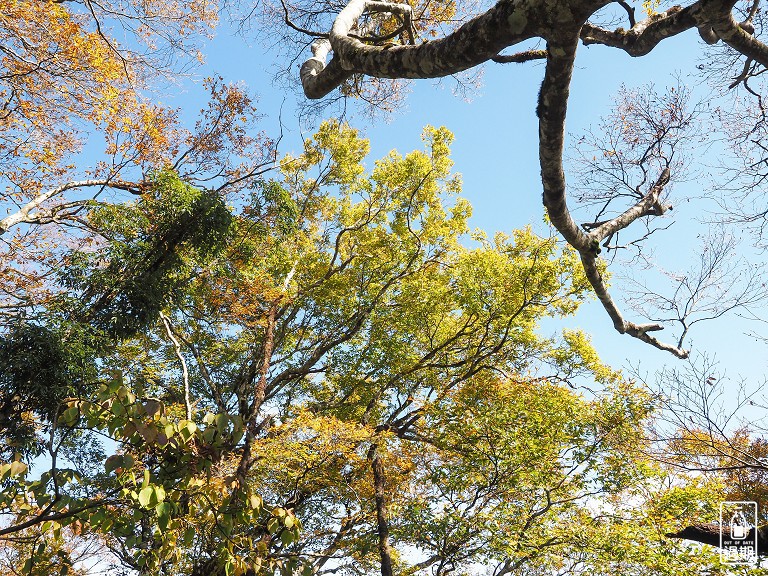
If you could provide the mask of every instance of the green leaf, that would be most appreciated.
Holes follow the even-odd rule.
[[[75,425],[79,419],[80,415],[80,409],[77,405],[73,405],[65,410],[60,416],[59,421],[62,425],[71,426]]]
[[[179,422],[179,432],[185,442],[189,441],[190,438],[192,438],[197,430],[197,426],[193,421],[184,421]]]
[[[227,535],[231,534],[233,526],[233,520],[232,515],[224,513],[220,515],[218,519],[218,525],[221,529],[224,534]]]
[[[273,534],[277,532],[281,527],[279,520],[276,518],[271,518],[267,523],[267,529],[270,534]]]
[[[217,432],[216,428],[208,427],[203,431],[202,436],[203,441],[208,444],[212,443],[215,437]]]
[[[141,490],[138,494],[138,501],[141,506],[147,509],[153,502],[155,494],[154,487],[148,486]]]
[[[172,507],[171,503],[167,502],[160,502],[155,508],[156,513],[157,515],[158,525],[163,531],[167,530],[171,520],[171,515]]]
[[[293,533],[288,530],[283,530],[280,534],[280,539],[283,544],[284,545],[288,545],[294,542],[294,537]]]
[[[224,434],[226,431],[229,423],[229,419],[228,415],[224,414],[218,414],[215,418],[215,424],[217,429],[220,434]]]

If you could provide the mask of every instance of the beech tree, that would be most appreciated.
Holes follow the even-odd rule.
[[[611,205],[597,212],[592,222],[576,223],[569,207],[563,160],[569,88],[579,44],[622,50],[633,57],[641,57],[655,50],[664,50],[664,40],[679,34],[698,34],[708,47],[711,74],[746,95],[745,118],[730,135],[734,146],[749,150],[748,170],[751,174],[741,191],[754,204],[739,216],[741,222],[762,222],[766,211],[758,190],[765,155],[758,136],[764,129],[763,105],[757,79],[768,63],[768,47],[760,39],[764,19],[760,1],[740,2],[701,1],[675,5],[663,10],[659,1],[639,3],[598,1],[501,0],[478,14],[469,14],[477,6],[459,2],[395,2],[352,0],[339,9],[337,2],[281,2],[271,13],[281,12],[286,23],[284,40],[304,46],[312,39],[312,56],[301,66],[300,77],[305,95],[312,100],[322,98],[338,87],[343,95],[359,95],[377,104],[394,95],[400,80],[442,77],[457,74],[487,62],[518,63],[541,59],[547,61],[536,110],[539,121],[539,151],[543,200],[549,219],[566,241],[577,250],[592,288],[619,333],[627,334],[681,358],[688,356],[682,339],[673,343],[662,342],[653,334],[665,327],[662,321],[635,322],[626,317],[612,297],[597,263],[602,248],[628,226],[660,217],[672,207],[665,190],[679,174],[672,156],[676,134],[692,120],[680,105],[650,110],[646,121],[654,130],[637,160],[643,174],[627,183],[630,194],[620,194],[613,187],[598,191]],[[686,318],[671,318],[682,324],[687,334]],[[531,48],[531,40],[543,41],[543,46]]]

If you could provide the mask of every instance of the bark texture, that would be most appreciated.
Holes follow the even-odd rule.
[[[305,93],[310,98],[321,98],[344,81],[344,74],[359,73],[381,78],[434,78],[448,76],[479,65],[494,58],[505,48],[535,37],[548,37],[551,32],[558,33],[563,26],[577,30],[594,11],[609,3],[605,1],[560,2],[536,0],[502,0],[486,12],[472,19],[446,37],[417,45],[390,46],[375,46],[367,44],[350,35],[360,17],[367,11],[389,11],[395,13],[409,13],[410,7],[406,4],[353,0],[339,14],[329,34],[329,43],[334,55],[326,67],[323,56],[313,46],[313,57],[302,68],[301,78]]]

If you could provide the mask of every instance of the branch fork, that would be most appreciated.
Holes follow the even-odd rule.
[[[658,323],[638,324],[625,320],[621,312],[612,299],[608,291],[607,286],[598,269],[597,262],[600,242],[611,237],[617,232],[627,227],[636,220],[645,216],[663,214],[670,207],[661,205],[659,198],[670,179],[670,169],[665,168],[649,192],[637,203],[618,216],[601,224],[585,235],[588,243],[585,247],[574,246],[580,251],[583,266],[588,279],[602,305],[613,321],[615,329],[620,333],[629,335],[660,349],[667,351],[682,359],[687,358],[689,352],[677,346],[664,343],[647,333],[664,330],[664,326]]]
[[[597,262],[601,242],[626,227],[639,218],[665,209],[658,199],[671,178],[669,168],[664,169],[648,193],[635,204],[618,216],[602,223],[587,233],[574,222],[566,202],[566,185],[562,161],[564,143],[566,111],[578,37],[574,37],[558,45],[549,42],[547,65],[540,95],[538,111],[540,122],[540,135],[539,150],[544,192],[543,198],[550,220],[570,245],[579,252],[585,274],[599,300],[613,322],[615,329],[622,334],[627,334],[660,349],[671,353],[680,358],[687,358],[688,351],[660,341],[648,333],[664,329],[659,323],[637,324],[626,320],[610,294]]]
[[[337,16],[327,39],[316,40],[312,46],[312,56],[301,68],[302,85],[308,98],[321,98],[340,85],[353,74],[363,74],[375,77],[405,79],[446,77],[491,60],[499,62],[522,62],[546,57],[547,64],[537,109],[539,120],[539,152],[544,204],[551,222],[567,242],[579,252],[587,278],[617,330],[682,358],[688,357],[688,350],[656,340],[651,334],[662,329],[659,323],[638,324],[625,320],[609,293],[597,262],[601,244],[639,218],[662,215],[672,208],[659,200],[670,178],[669,169],[664,169],[649,191],[623,213],[607,221],[581,226],[576,224],[567,205],[563,157],[566,112],[576,49],[579,43],[604,45],[620,49],[633,56],[646,55],[664,40],[688,30],[706,28],[727,44],[754,62],[768,66],[768,46],[754,38],[751,17],[739,24],[732,15],[735,0],[698,0],[685,7],[675,6],[663,13],[638,22],[631,7],[625,2],[619,2],[627,12],[631,28],[611,31],[589,23],[588,18],[609,2],[605,0],[578,0],[549,3],[538,0],[502,0],[480,15],[468,21],[446,37],[418,45],[378,46],[367,44],[351,33],[366,12],[388,12],[401,15],[410,27],[410,7],[404,4],[374,0],[351,0]],[[533,50],[510,55],[502,55],[504,49],[531,38],[541,38],[547,42],[547,51]]]

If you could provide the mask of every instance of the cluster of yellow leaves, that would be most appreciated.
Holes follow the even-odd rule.
[[[176,111],[143,102],[138,102],[133,106],[127,107],[111,103],[107,109],[99,109],[103,121],[103,130],[107,145],[105,152],[113,157],[126,158],[133,165],[141,167],[144,172],[153,168],[165,166],[178,151],[178,147],[183,138],[183,132],[178,128]]]
[[[648,16],[652,16],[658,13],[658,9],[661,3],[661,0],[643,0],[642,7],[645,12]]]
[[[4,148],[10,150],[17,134],[25,132],[34,135],[21,149],[34,164],[51,168],[72,152],[70,140],[58,142],[49,135],[73,129],[72,122],[91,120],[112,103],[119,100],[130,84],[123,62],[113,47],[98,33],[89,29],[89,19],[84,15],[71,12],[66,3],[43,2],[39,3],[4,0],[0,5],[0,41],[6,48],[0,61],[3,77],[2,95],[10,112],[5,115],[0,136]]]
[[[268,437],[258,441],[254,449],[259,456],[259,464],[251,472],[255,485],[279,491],[290,485],[300,490],[316,491],[330,488],[356,490],[349,480],[366,475],[368,465],[366,455],[367,445],[374,437],[373,429],[356,423],[329,416],[317,415],[302,409],[293,418],[273,428]]]
[[[435,38],[455,21],[457,17],[459,7],[454,0],[426,1],[414,1],[413,2],[414,26],[419,33],[430,38]]]
[[[726,436],[712,429],[692,427],[679,430],[675,437],[669,441],[668,450],[673,461],[685,467],[693,469],[716,470],[723,485],[724,498],[730,500],[764,501],[768,494],[768,474],[765,470],[764,463],[768,457],[768,441],[756,434],[747,427],[741,427]],[[765,521],[768,517],[761,509],[761,521]]]

